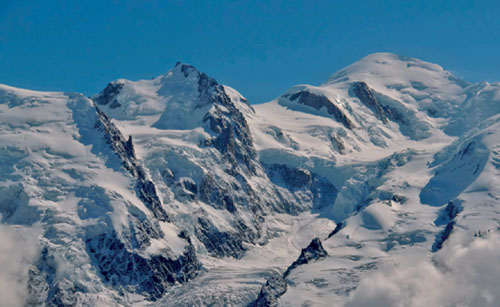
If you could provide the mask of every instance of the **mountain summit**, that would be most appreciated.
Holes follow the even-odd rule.
[[[500,83],[471,83],[462,80],[435,64],[387,53],[375,53],[335,73],[323,85],[295,85],[271,102],[252,106],[241,94],[187,64],[179,63],[163,75],[150,80],[115,80],[89,99],[78,93],[37,92],[0,85],[0,236],[17,256],[0,261],[18,283],[0,278],[27,305],[77,306],[216,305],[254,306],[337,305],[358,306],[380,299],[381,304],[410,305],[425,302],[431,305],[486,305],[499,299],[494,269],[492,283],[475,278],[481,256],[497,259],[500,186]],[[452,286],[431,295],[425,285],[440,285],[444,279]]]

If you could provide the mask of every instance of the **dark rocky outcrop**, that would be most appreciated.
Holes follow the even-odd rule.
[[[347,129],[351,129],[355,126],[350,119],[331,101],[326,97],[322,95],[315,94],[308,91],[299,91],[299,92],[291,94],[284,95],[283,97],[287,98],[293,101],[297,100],[298,103],[304,105],[311,107],[318,110],[325,108],[328,114],[332,115],[333,118],[338,122],[344,125]]]
[[[410,109],[403,103],[390,97],[381,94],[376,92],[368,86],[365,82],[360,81],[352,83],[350,90],[350,95],[357,97],[361,102],[373,112],[376,118],[377,118],[385,124],[391,121],[397,123],[402,134],[414,140],[420,140],[430,136],[430,128],[429,124],[419,118],[414,111]]]
[[[238,109],[227,95],[222,86],[218,85],[210,89],[203,89],[200,93],[200,101],[207,100],[207,95],[210,95],[210,99],[214,105],[212,109],[206,114],[203,120],[209,127],[211,131],[216,135],[212,142],[213,146],[220,151],[227,161],[235,168],[243,166],[254,175],[256,166],[255,163],[256,153],[253,145],[253,141],[248,124],[244,116]]]
[[[335,134],[330,134],[330,136],[329,137],[333,148],[342,155],[345,154],[345,146],[344,142],[340,136]]]
[[[325,251],[319,238],[314,238],[306,248],[302,249],[300,256],[293,262],[281,276],[273,276],[267,279],[266,283],[262,288],[257,299],[248,306],[252,307],[261,306],[278,306],[278,300],[287,290],[286,278],[291,272],[293,270],[299,266],[305,264],[320,260],[324,258],[329,254]]]
[[[310,208],[315,209],[320,209],[330,205],[333,205],[337,197],[338,191],[334,185],[325,178],[309,171],[308,169],[293,167],[283,164],[274,164],[264,167],[271,182],[288,190],[292,195],[296,192],[300,192],[300,199],[296,200],[302,204],[302,206],[294,206],[290,204],[285,211],[290,214],[296,214],[308,208],[305,204],[305,200],[309,199]]]
[[[323,247],[320,238],[314,238],[306,248],[302,249],[301,253],[297,260],[292,263],[287,269],[283,275],[285,279],[291,272],[293,270],[299,266],[305,264],[325,258],[328,255],[326,251]]]
[[[442,231],[436,235],[435,241],[432,246],[431,249],[432,252],[436,252],[440,250],[447,239],[448,239],[452,232],[455,225],[455,220],[451,220],[446,226],[443,231]]]
[[[436,226],[446,225],[444,229],[436,235],[435,240],[432,246],[431,251],[436,252],[440,250],[447,239],[448,239],[452,232],[456,223],[456,218],[463,209],[462,205],[462,201],[458,200],[455,200],[448,202],[447,206],[439,212],[438,217],[434,222]]]
[[[287,290],[287,284],[285,280],[282,276],[279,275],[268,278],[265,285],[262,288],[257,299],[253,303],[248,306],[251,307],[271,307],[278,306],[278,301],[279,297],[283,295]]]
[[[351,89],[355,95],[361,102],[375,113],[376,117],[384,123],[384,124],[388,122],[388,118],[392,118],[393,116],[391,112],[387,109],[386,109],[381,105],[372,91],[365,82],[356,82],[352,84]]]
[[[406,197],[402,195],[394,194],[391,199],[393,201],[398,203],[403,204],[407,201],[407,197]]]
[[[106,143],[110,145],[121,161],[122,165],[136,178],[136,184],[135,189],[138,196],[151,211],[156,218],[161,221],[168,221],[169,219],[158,196],[154,184],[146,176],[146,172],[136,157],[131,136],[126,140],[119,130],[111,121],[107,115],[96,106],[97,120],[95,124],[95,128],[103,132]]]
[[[346,226],[346,222],[344,221],[340,221],[342,222],[337,223],[336,227],[330,232],[327,238],[330,238],[336,234]]]
[[[123,83],[119,83],[113,82],[108,84],[106,88],[100,93],[97,95],[93,97],[93,99],[97,104],[102,105],[108,105],[111,109],[115,109],[121,106],[121,105],[117,100],[116,98],[120,92],[124,85]]]
[[[200,200],[218,209],[225,209],[233,214],[238,210],[235,204],[239,202],[244,203],[251,199],[255,199],[255,194],[253,190],[249,189],[248,185],[243,184],[243,187],[227,184],[224,182],[217,181],[211,174],[206,174],[203,178],[199,189],[197,189]],[[240,193],[227,193],[228,190],[235,190],[245,192],[244,199],[242,199]]]
[[[166,292],[167,288],[176,283],[182,283],[197,276],[201,268],[201,264],[198,261],[193,247],[189,238],[184,236],[188,243],[185,249],[184,254],[175,259],[169,258],[168,254],[161,254],[146,256],[142,255],[138,252],[130,249],[117,237],[117,233],[106,233],[88,238],[86,242],[88,252],[91,256],[99,270],[104,283],[109,284],[116,288],[122,287],[130,289],[139,294],[145,295],[148,299],[153,301],[159,298]]]
[[[37,267],[33,266],[29,268],[28,272],[27,293],[26,306],[43,306],[48,297],[49,287],[46,281],[47,276],[39,271]]]
[[[41,249],[39,258],[35,266],[29,268],[28,275],[28,289],[27,306],[40,306],[53,299],[54,294],[53,287],[54,276],[56,272],[56,267],[54,259],[49,254],[49,249],[45,247]]]
[[[307,169],[301,168],[291,168],[286,165],[282,164],[273,164],[268,168],[272,171],[271,175],[274,176],[279,175],[284,184],[288,187],[292,189],[298,189],[306,186],[310,186],[313,180],[312,175]]]
[[[207,219],[199,216],[197,225],[194,228],[194,233],[199,240],[203,243],[207,250],[212,256],[219,257],[224,257],[226,256],[238,259],[242,257],[246,250],[245,246],[243,244],[244,237],[238,233],[232,233],[220,231]]]
[[[435,225],[438,226],[444,225],[455,219],[459,213],[463,211],[462,201],[458,200],[451,200],[445,207],[439,211],[437,219],[434,222]]]

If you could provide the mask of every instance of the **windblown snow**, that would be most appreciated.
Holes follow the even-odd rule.
[[[251,105],[240,93],[186,64],[178,63],[169,72],[151,80],[132,81],[121,79],[109,83],[103,91],[89,98],[77,93],[39,92],[0,85],[0,238],[2,242],[0,288],[0,305],[13,306],[335,306],[496,306],[500,273],[495,264],[500,260],[500,83],[471,83],[460,79],[435,64],[387,53],[374,53],[335,73],[323,85],[296,85],[268,104]]]

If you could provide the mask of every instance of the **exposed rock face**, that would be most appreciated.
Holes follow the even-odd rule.
[[[269,168],[273,171],[277,172],[281,177],[286,185],[291,188],[301,188],[307,185],[312,185],[312,176],[310,172],[306,169],[300,168],[290,168],[285,165],[274,164]]]
[[[95,128],[104,132],[104,136],[106,141],[121,160],[124,167],[137,179],[136,192],[138,196],[160,221],[168,221],[168,217],[157,194],[154,184],[146,178],[146,172],[136,158],[131,136],[127,141],[106,114],[96,107],[96,111],[98,116],[98,120],[95,125]]]
[[[143,217],[132,217],[128,226],[123,229],[121,234],[109,229],[111,225],[104,226],[106,219],[101,218],[100,226],[90,225],[83,230],[83,237],[75,237],[71,243],[61,244],[58,240],[63,238],[57,229],[50,229],[47,235],[51,240],[54,235],[56,240],[49,246],[43,248],[35,267],[30,269],[28,285],[28,305],[33,306],[41,305],[58,306],[93,305],[93,303],[81,301],[82,295],[90,290],[83,286],[77,281],[55,274],[60,268],[60,249],[71,249],[70,256],[78,255],[79,259],[84,258],[84,254],[75,254],[79,248],[88,255],[90,262],[97,271],[80,272],[85,279],[95,284],[96,289],[104,290],[102,286],[112,289],[120,295],[127,293],[135,293],[144,297],[149,300],[154,301],[162,296],[168,288],[177,283],[183,283],[197,276],[201,269],[201,265],[197,259],[194,248],[189,237],[181,231],[179,238],[187,243],[182,255],[176,256],[167,248],[158,253],[152,254],[146,252],[153,239],[162,239],[164,235],[158,224]],[[96,277],[100,279],[101,285]],[[102,226],[106,227],[100,230]]]
[[[456,223],[455,220],[451,220],[446,226],[443,230],[443,231],[436,235],[435,241],[432,246],[431,250],[432,252],[436,252],[440,250],[445,242],[449,237],[451,234]]]
[[[379,120],[381,120],[384,124],[388,122],[388,117],[392,119],[392,114],[381,105],[378,101],[374,94],[365,82],[354,82],[351,88],[354,93],[362,103],[373,111]]]
[[[351,95],[356,97],[367,107],[374,113],[376,118],[386,124],[389,120],[398,124],[400,132],[404,135],[416,140],[420,140],[430,137],[430,128],[429,124],[419,118],[415,112],[405,107],[404,103],[376,92],[365,83],[360,81],[351,84],[350,89]]]
[[[84,154],[91,158],[94,164],[85,165],[85,170],[93,166],[107,176],[111,175],[124,180],[125,187],[133,187],[138,198],[128,199],[135,192],[112,191],[104,183],[101,187],[94,177],[84,179],[76,172],[70,173],[76,179],[73,185],[68,184],[60,189],[67,194],[66,198],[71,204],[61,203],[39,213],[41,226],[44,230],[41,242],[41,253],[28,273],[28,303],[32,305],[66,306],[95,305],[99,299],[94,295],[97,291],[119,296],[112,298],[118,302],[124,302],[120,297],[130,294],[136,294],[155,301],[173,284],[182,283],[197,276],[201,268],[190,239],[187,234],[181,232],[178,237],[172,238],[178,232],[177,228],[169,223],[169,219],[159,199],[155,187],[141,163],[135,156],[132,138],[126,139],[105,113],[89,101],[79,100],[67,102],[70,117],[68,127],[72,127],[73,137],[80,137],[70,145],[82,147],[92,145]],[[175,245],[154,246],[154,243],[167,241]],[[68,207],[74,208],[74,214],[67,214]],[[71,273],[57,273],[70,267]],[[15,213],[8,217],[14,219]],[[18,209],[28,210],[22,206]]]
[[[115,109],[121,106],[121,104],[117,101],[116,97],[120,92],[120,91],[124,86],[124,84],[120,83],[109,83],[107,87],[100,93],[92,99],[98,104],[101,105],[108,105],[111,109]]]
[[[274,164],[266,167],[267,173],[270,179],[273,183],[286,189],[293,195],[297,195],[297,202],[301,202],[303,206],[295,206],[291,203],[286,212],[296,214],[304,210],[304,204],[309,204],[310,208],[319,209],[335,203],[338,192],[334,185],[326,179],[303,168],[296,168],[290,167],[284,164]],[[300,194],[299,198],[296,193]]]
[[[455,201],[450,201],[444,209],[442,209],[438,217],[434,223],[438,226],[442,225],[446,225],[444,229],[436,235],[435,240],[432,246],[431,251],[436,252],[440,250],[447,239],[448,239],[452,232],[456,223],[456,218],[460,212],[462,212],[463,208],[460,200],[453,200]]]
[[[337,223],[337,224],[334,230],[332,230],[329,234],[327,238],[330,238],[342,230],[346,225],[346,224],[344,221],[342,222]]]
[[[457,217],[458,214],[461,213],[463,209],[462,202],[458,200],[449,201],[445,208],[441,209],[439,213],[438,218],[434,221],[435,225],[439,226],[444,225],[448,223]]]
[[[249,305],[252,307],[270,307],[278,306],[278,301],[279,297],[285,293],[287,289],[287,285],[285,280],[282,276],[274,276],[269,278],[266,283],[262,288],[256,301]]]
[[[340,136],[335,134],[330,134],[330,140],[334,149],[341,154],[345,154],[345,146],[344,142]]]
[[[285,272],[283,275],[284,279],[289,275],[292,270],[301,265],[305,264],[325,258],[329,254],[325,251],[319,238],[314,238],[311,242],[306,248],[302,249],[301,253],[297,260],[292,263]]]
[[[347,129],[352,129],[354,126],[351,120],[331,101],[327,97],[309,92],[310,91],[300,91],[293,94],[285,95],[283,96],[293,101],[297,100],[298,103],[311,107],[318,110],[325,108],[328,114],[332,115],[334,119],[338,122],[342,123]]]
[[[213,79],[201,73],[198,81],[199,101],[198,108],[207,104],[212,104],[212,107],[204,117],[203,122],[208,123],[210,129],[216,136],[211,142],[235,168],[239,165],[245,166],[254,175],[256,166],[254,161],[256,156],[252,138],[248,124],[244,116],[231,100],[224,90],[225,89]]]
[[[52,257],[49,256],[49,249],[46,247],[41,250],[38,262],[35,267],[30,268],[28,278],[29,276],[28,285],[28,302],[32,304],[31,306],[43,305],[44,303],[56,300],[60,300],[60,298],[55,298],[55,287],[58,286],[54,284],[54,275],[56,271],[56,267],[55,262]],[[58,306],[67,306],[64,304],[59,304]]]
[[[114,286],[133,287],[134,292],[146,295],[151,301],[161,297],[169,286],[178,282],[184,282],[195,277],[201,268],[196,256],[195,251],[187,234],[181,232],[181,237],[186,240],[188,244],[182,256],[172,258],[166,250],[164,254],[146,256],[141,252],[151,244],[151,239],[161,239],[164,235],[156,221],[151,222],[142,215],[135,217],[132,213],[129,227],[122,235],[122,239],[115,233],[103,233],[98,235],[92,234],[86,240],[87,249],[89,253],[97,263],[104,281]],[[137,195],[150,210],[158,221],[170,221],[157,194],[155,186],[147,177],[146,171],[136,157],[131,136],[126,140],[118,129],[111,121],[106,114],[96,107],[97,116],[96,129],[103,132],[106,143],[110,145],[113,151],[120,159],[124,168],[128,170],[136,180],[135,188]]]
[[[294,269],[301,265],[320,260],[324,258],[328,255],[324,249],[319,238],[314,238],[308,246],[302,250],[300,255],[297,260],[292,263],[283,274],[282,276],[273,276],[267,279],[266,283],[261,290],[258,297],[250,306],[278,306],[278,300],[287,290],[286,278]]]
[[[149,257],[142,256],[139,252],[129,250],[124,243],[117,238],[116,233],[108,234],[105,233],[98,236],[89,238],[87,244],[88,251],[96,262],[100,270],[104,282],[116,287],[133,287],[135,292],[147,295],[148,299],[155,300],[161,297],[165,292],[168,287],[176,283],[180,283],[185,282],[195,277],[201,268],[201,266],[196,257],[195,251],[190,241],[186,238],[189,243],[183,255],[176,259],[171,259],[162,255],[153,255]]]
[[[209,253],[214,256],[219,257],[229,256],[237,259],[242,257],[246,249],[243,244],[243,239],[246,238],[238,233],[221,232],[207,219],[199,216],[198,220],[198,224],[195,228],[195,234],[198,239],[203,242],[204,245]]]

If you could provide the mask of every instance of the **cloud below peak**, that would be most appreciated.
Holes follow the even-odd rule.
[[[421,307],[428,306],[497,306],[500,299],[500,267],[496,264],[500,263],[500,235],[492,233],[485,238],[476,238],[472,241],[464,239],[458,236],[449,240],[443,249],[430,260],[423,260],[418,263],[402,263],[396,267],[383,270],[365,278],[351,295],[345,307],[364,306],[392,306],[396,307],[403,306]]]

